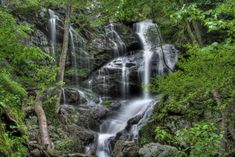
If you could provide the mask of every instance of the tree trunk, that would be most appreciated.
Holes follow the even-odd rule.
[[[223,156],[226,151],[227,145],[226,146],[226,141],[228,133],[228,124],[229,112],[229,108],[226,106],[221,112],[222,117],[221,126],[221,130],[223,133],[223,137],[221,141],[220,152],[222,153],[220,153],[221,155],[219,156]],[[218,105],[222,105],[221,99],[218,91],[214,90],[213,91],[212,93],[215,100],[217,104]]]
[[[185,20],[186,28],[190,38],[193,43],[198,43],[196,38],[193,32],[189,22],[188,20]]]
[[[42,103],[41,96],[39,95],[37,95],[34,109],[38,118],[39,123],[39,127],[41,138],[41,143],[43,148],[47,150],[47,149],[51,149],[52,147],[52,146],[49,136],[48,132],[47,121],[45,113],[42,107]]]
[[[72,2],[71,0],[67,0],[67,8],[65,20],[64,29],[63,43],[62,50],[60,57],[59,67],[58,78],[58,82],[62,83],[64,81],[64,77],[65,67],[67,55],[69,43],[69,36],[70,24],[70,20],[72,9]],[[60,85],[58,93],[56,108],[57,113],[59,110],[60,101],[62,92],[61,93],[62,87],[62,85]]]
[[[198,44],[199,42],[200,47],[203,47],[203,43],[200,29],[198,23],[198,21],[197,23],[194,19],[192,22],[192,24],[197,38]]]

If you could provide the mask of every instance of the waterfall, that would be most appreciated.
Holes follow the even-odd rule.
[[[115,25],[112,23],[110,23],[104,27],[105,32],[106,36],[111,43],[112,44],[113,56],[115,59],[115,61],[119,66],[114,65],[116,64],[116,63],[109,63],[100,69],[98,71],[98,77],[96,78],[101,84],[102,82],[102,92],[103,96],[107,96],[105,95],[110,94],[106,92],[109,90],[109,83],[108,85],[109,79],[109,70],[112,69],[117,69],[117,72],[121,74],[120,77],[121,87],[120,85],[121,93],[120,93],[124,99],[125,98],[127,97],[129,89],[128,76],[129,78],[128,73],[129,75],[128,69],[126,65],[127,64],[127,60],[124,58],[119,56],[122,56],[126,54],[126,46],[116,29]],[[117,89],[117,91],[119,87],[117,88],[115,88],[115,90]],[[88,81],[88,85],[90,86],[89,83]]]
[[[76,40],[77,42],[77,36],[75,35],[76,33],[72,27],[71,26],[69,30],[70,38],[71,51],[72,61],[72,65],[75,71],[75,78],[74,76],[75,80],[75,83],[78,87],[78,81],[79,83],[78,76],[78,70],[77,57],[75,43]]]
[[[155,104],[155,100],[151,99],[140,99],[136,100],[122,101],[122,106],[118,114],[104,121],[100,127],[101,134],[100,132],[98,135],[98,142],[97,155],[100,157],[110,157],[111,155],[111,153],[109,147],[110,138],[115,137],[117,133],[118,133],[125,129],[127,125],[129,119],[130,119],[139,115],[141,115],[145,113],[147,109]],[[140,124],[142,124],[141,121]]]
[[[102,81],[103,89],[105,90],[103,91],[104,97],[106,94],[106,90],[104,89],[107,89],[108,83],[108,79],[110,78],[107,78],[108,73],[107,72],[106,67],[104,67],[98,70],[98,79]]]
[[[128,98],[129,88],[129,75],[128,77],[129,72],[127,66],[127,58],[125,57],[123,57],[122,62],[122,81],[121,79],[122,83],[122,95],[124,99],[127,98]]]
[[[79,85],[79,70],[84,69],[90,70],[91,68],[90,55],[86,52],[85,47],[85,41],[83,37],[71,26],[69,30],[70,37],[70,41],[71,53],[72,66],[75,72],[75,79],[74,79],[77,86]]]
[[[55,45],[56,47],[56,24],[58,19],[59,19],[57,15],[55,15],[55,12],[53,10],[49,9],[48,10],[50,17],[49,22],[50,32],[50,36],[51,52],[51,56],[55,58],[56,58]]]
[[[153,47],[151,43],[151,41],[148,41],[147,36],[148,36],[148,32],[151,27],[157,27],[156,24],[153,23],[152,20],[145,20],[147,21],[143,21],[136,24],[136,33],[138,36],[143,46],[143,54],[144,62],[143,75],[142,73],[144,88],[143,92],[144,94],[144,98],[149,98],[150,96],[149,86],[151,77],[151,64],[153,53]],[[157,45],[160,43],[155,43],[153,44]],[[160,64],[162,65],[158,67],[161,68],[163,67],[160,67],[164,64]],[[159,38],[159,35],[156,37]]]
[[[102,80],[103,88],[107,88],[105,87],[108,86],[107,81],[109,80],[108,71],[116,70],[119,75],[120,73],[120,87],[121,91],[120,93],[123,99],[129,98],[129,70],[128,63],[129,65],[129,66],[134,64],[133,61],[128,60],[128,59],[125,55],[124,57],[120,57],[116,58],[107,64],[102,68],[98,71],[98,79],[101,80]]]
[[[88,82],[88,87],[92,92],[92,87],[93,89],[92,84],[92,80],[91,78]]]
[[[104,74],[104,69],[113,69],[121,71],[120,76],[122,100],[118,101],[122,106],[117,110],[115,114],[105,119],[100,126],[98,134],[97,145],[97,149],[96,154],[100,157],[111,157],[112,155],[110,143],[116,136],[118,133],[122,132],[126,138],[127,136],[129,140],[133,140],[138,138],[138,134],[140,129],[147,123],[150,117],[153,110],[154,106],[158,101],[158,97],[154,98],[150,96],[150,91],[148,87],[144,87],[143,92],[144,98],[140,99],[133,99],[128,95],[129,89],[129,69],[133,64],[133,60],[128,56],[121,57],[119,56],[99,70],[99,74],[98,78],[102,78],[103,82],[103,86],[107,84],[106,78],[108,76]],[[166,45],[161,45],[162,40],[160,32],[157,25],[150,20],[147,20],[142,22],[136,23],[136,33],[138,36],[143,47],[143,64],[137,64],[138,74],[140,69],[144,86],[147,86],[150,84],[153,65],[157,65],[157,73],[161,75],[166,71],[171,71],[174,67],[177,60],[177,55],[173,52],[177,52],[171,48],[174,46]],[[113,42],[114,40],[113,48],[116,54],[120,55],[120,52],[117,46],[121,45],[119,40],[115,40],[117,34],[112,23],[107,27],[106,25],[106,35],[112,37]],[[129,120],[137,117],[141,117],[137,124],[130,124]]]
[[[89,89],[88,91],[92,91],[92,87],[93,83],[101,83],[101,94],[103,91],[103,96],[107,98],[109,90],[115,87],[114,92],[119,89],[121,97],[117,102],[122,105],[112,116],[108,116],[101,124],[97,133],[97,145],[96,154],[100,157],[112,157],[110,143],[121,131],[130,140],[137,139],[139,131],[147,122],[150,117],[154,106],[159,99],[151,97],[149,88],[147,87],[150,83],[151,79],[152,65],[152,60],[156,61],[157,69],[157,74],[163,74],[166,70],[171,71],[174,67],[177,60],[167,50],[172,48],[168,46],[158,47],[161,43],[161,37],[157,25],[150,20],[147,20],[142,22],[136,23],[136,33],[138,36],[143,47],[143,54],[142,58],[140,53],[137,58],[131,56],[127,56],[126,50],[126,46],[117,30],[112,22],[105,27],[105,32],[106,36],[112,44],[113,54],[115,59],[98,70],[98,76],[96,76],[97,82],[92,79],[86,81]],[[70,27],[69,32],[72,67],[75,71],[75,77],[76,87],[79,83],[80,70],[84,70],[91,69],[90,57],[85,48],[86,41],[84,39],[73,27]],[[133,79],[132,70],[135,69],[139,69],[142,65],[141,75],[144,86],[143,93],[144,98],[132,99],[130,91],[130,86],[134,85],[128,81]],[[51,54],[56,59],[56,22],[60,21],[53,11],[49,9],[50,19]],[[85,102],[88,104],[92,104],[90,96],[79,88],[77,91],[80,97],[80,104]],[[67,104],[65,89],[62,89],[63,104]],[[120,84],[120,88],[115,86],[109,86],[111,81],[114,80]],[[130,120],[137,117],[142,117],[135,124],[131,124]],[[157,29],[157,33],[152,31],[152,28]],[[102,96],[99,104],[100,106],[102,102]],[[117,78],[112,79],[112,75]],[[113,72],[109,70],[116,70]],[[95,92],[95,85],[93,89]]]
[[[120,36],[115,29],[115,27],[113,23],[111,23],[106,26],[105,27],[105,32],[107,37],[109,38],[113,45],[114,57],[118,57],[124,54],[125,54],[126,50],[126,46],[124,42],[123,41]]]

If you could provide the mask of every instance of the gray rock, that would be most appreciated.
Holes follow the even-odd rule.
[[[168,145],[164,145],[157,143],[150,143],[145,145],[139,150],[139,152],[140,156],[143,157],[166,157],[173,154],[177,152],[177,149],[174,147]]]
[[[33,44],[38,46],[44,50],[45,51],[49,53],[49,43],[47,39],[47,36],[41,31],[37,29],[35,29],[35,30],[31,32],[30,39],[32,43]]]
[[[104,117],[107,113],[109,111],[102,106],[98,106],[82,105],[75,106],[71,105],[62,105],[61,108],[61,115],[63,119],[63,121],[67,124],[75,124],[88,129],[91,128],[93,128],[99,125],[100,123],[100,119]]]
[[[178,130],[190,128],[191,127],[191,123],[192,122],[188,121],[180,116],[169,116],[165,121],[165,126],[170,129],[172,133],[176,133]]]
[[[138,154],[139,147],[136,142],[132,141],[129,141],[119,140],[115,143],[114,147],[112,155],[113,153],[113,157],[139,157],[139,152]]]
[[[83,143],[87,145],[94,141],[96,136],[96,134],[95,133],[85,129],[76,125],[69,125],[68,127],[68,131],[74,136],[78,138],[82,141],[83,141]]]

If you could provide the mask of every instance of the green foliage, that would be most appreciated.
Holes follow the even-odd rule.
[[[3,91],[7,92],[20,96],[24,96],[26,95],[26,91],[25,90],[20,84],[16,82],[11,78],[10,74],[7,74],[6,70],[4,73],[4,71],[0,71],[1,72],[0,75],[0,81],[2,85],[0,85],[1,90],[2,88],[1,92],[5,92]],[[3,100],[5,99],[0,99]]]
[[[112,103],[112,101],[110,100],[104,100],[102,101],[102,105],[103,105],[107,107],[109,107]]]
[[[46,101],[43,102],[44,106],[43,105],[47,119],[50,123],[56,126],[60,125],[60,122],[58,118],[58,114],[57,114],[55,109],[56,107],[57,96],[55,95],[51,96],[53,95],[48,95],[50,96],[46,97]]]
[[[11,5],[18,10],[24,12],[28,12],[34,10],[39,9],[39,7],[40,1],[38,0],[22,0],[18,1],[9,1],[10,5]]]
[[[80,77],[84,77],[88,75],[88,70],[83,68],[84,69],[79,69],[79,75]]]
[[[33,12],[38,12],[36,11],[40,10],[40,7],[64,7],[65,5],[65,1],[61,0],[42,0],[44,1],[38,0],[18,0],[16,1],[6,0],[9,6],[11,7],[12,11],[17,12],[23,14],[25,14]]]
[[[154,92],[162,94],[161,102],[156,105],[151,119],[148,125],[143,128],[141,132],[141,145],[153,141],[177,146],[181,150],[174,156],[216,156],[221,153],[219,148],[222,138],[222,134],[215,123],[220,117],[225,108],[232,108],[235,95],[234,96],[235,89],[234,85],[235,75],[234,67],[235,59],[234,34],[234,10],[235,2],[227,0],[222,3],[218,1],[213,2],[209,1],[199,1],[184,3],[175,3],[169,4],[168,9],[164,8],[163,13],[165,21],[160,23],[161,30],[164,32],[163,37],[166,35],[174,36],[172,39],[185,40],[184,51],[180,57],[176,72],[168,74],[162,77],[156,77],[151,88]],[[185,20],[189,21],[191,28],[193,20],[199,22],[202,29],[202,37],[205,37],[204,41],[205,46],[201,48],[197,45],[189,43],[187,39],[187,32],[185,29]],[[183,130],[177,123],[181,120],[170,117],[179,117],[195,124],[193,126]],[[220,96],[220,104],[215,100],[214,91],[218,92]],[[232,112],[227,118],[230,123],[234,123]],[[172,122],[177,130],[177,134],[169,125],[168,122]],[[170,34],[173,32],[166,30],[172,28],[176,33]],[[182,142],[186,144],[182,147]],[[152,135],[154,131],[155,136]],[[172,25],[169,27],[165,26]],[[204,120],[204,122],[199,121]]]
[[[24,120],[24,115],[22,107],[25,106],[24,101],[27,97],[28,93],[27,92],[27,87],[35,87],[42,91],[46,88],[54,83],[56,74],[56,69],[52,67],[48,64],[52,59],[50,56],[38,48],[34,47],[27,46],[24,41],[28,40],[28,31],[31,30],[29,26],[17,24],[13,16],[6,11],[0,8],[0,25],[1,23],[0,32],[0,48],[1,46],[0,54],[0,117],[7,114],[14,122],[14,124],[8,124],[8,121],[3,120],[0,124],[0,154],[4,156],[11,156],[13,157],[24,156],[27,152],[26,144],[28,135]],[[31,1],[30,5],[34,5],[35,1]],[[20,132],[21,135],[16,135],[15,132]]]
[[[170,141],[171,143],[175,143],[176,141],[175,137],[171,134],[165,129],[161,127],[156,127],[155,132],[156,135],[155,138],[157,141],[161,141],[163,143],[166,141]]]
[[[189,157],[211,157],[215,156],[219,154],[220,143],[223,136],[224,135],[220,134],[218,130],[213,123],[204,122],[200,122],[195,124],[194,123],[193,127],[186,130],[179,130],[177,133],[177,140],[180,142],[184,141],[187,145],[187,146],[184,151],[186,151],[189,149],[190,149],[190,153]]]
[[[24,137],[15,137],[9,133],[8,134],[5,130],[5,123],[4,125],[1,121],[0,124],[0,155],[12,157],[26,156],[24,155],[27,153],[27,149],[24,145],[26,142],[26,138]]]
[[[56,149],[57,150],[66,151],[70,151],[70,150],[74,145],[74,141],[69,137],[65,137],[63,140],[56,144],[55,150]]]
[[[231,100],[232,94],[234,87],[233,82],[235,74],[234,70],[230,66],[234,65],[235,57],[234,53],[235,51],[235,47],[232,45],[223,45],[214,43],[214,44],[209,46],[202,49],[198,47],[193,46],[189,48],[188,54],[190,57],[186,59],[182,58],[178,65],[181,70],[164,77],[157,78],[153,90],[171,96],[168,101],[168,106],[169,110],[180,110],[185,111],[188,107],[192,107],[196,109],[201,107],[200,106],[216,110],[223,108],[223,106],[219,106],[213,103],[211,92],[214,90],[218,90],[222,93],[226,91],[226,95],[224,95],[223,104],[224,105],[228,104]]]

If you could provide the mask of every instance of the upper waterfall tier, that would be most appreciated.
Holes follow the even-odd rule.
[[[160,44],[160,35],[158,34],[154,34],[154,38],[158,39],[157,42],[152,44],[149,38],[150,37],[149,32],[152,33],[151,30],[152,29],[157,29],[155,28],[159,27],[150,20],[145,20],[147,21],[143,21],[136,24],[136,33],[140,39],[142,46],[143,44],[144,53],[143,51],[144,65],[144,70],[142,75],[143,79],[144,87],[144,96],[145,98],[149,98],[150,93],[148,85],[150,84],[151,72],[151,64],[153,53],[153,47]]]

